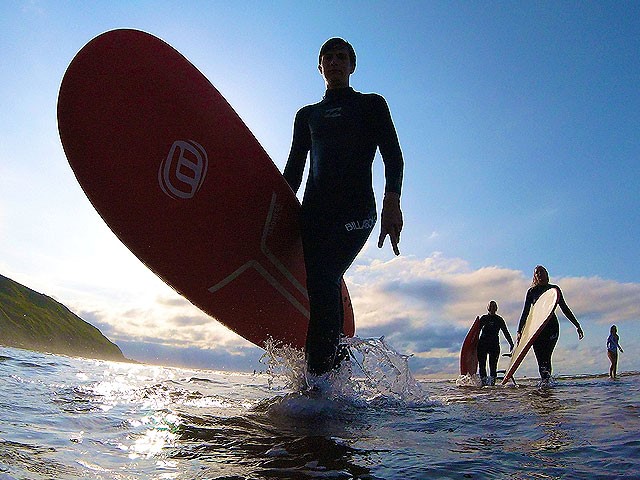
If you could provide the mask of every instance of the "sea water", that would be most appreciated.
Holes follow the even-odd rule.
[[[0,347],[0,479],[225,479],[589,479],[640,478],[640,373],[626,373],[615,381],[603,376],[557,377],[550,385],[539,386],[536,380],[520,380],[518,385],[482,387],[453,378],[416,382],[407,368],[406,357],[394,353],[382,340],[352,340],[352,356],[336,374],[315,386],[306,378],[300,354],[270,345],[263,372],[254,374],[173,368],[80,359]]]

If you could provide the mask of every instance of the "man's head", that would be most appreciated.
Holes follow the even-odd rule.
[[[326,85],[328,89],[345,87],[349,85],[349,76],[355,71],[356,63],[356,57],[354,49],[348,42],[341,38],[331,38],[324,43],[320,50],[318,68],[325,80]]]
[[[322,62],[322,56],[329,51],[345,49],[347,50],[351,64],[354,70],[356,66],[356,56],[355,51],[351,44],[345,40],[339,37],[335,37],[326,41],[322,46],[319,53],[319,66]]]
[[[498,309],[497,302],[493,300],[491,301],[490,301],[487,307],[488,312],[492,314],[494,314],[496,313]]]

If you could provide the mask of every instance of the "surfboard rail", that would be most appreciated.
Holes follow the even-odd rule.
[[[477,348],[479,340],[480,328],[480,321],[478,316],[477,316],[465,338],[462,345],[460,355],[460,375],[476,375],[478,368],[478,361]]]

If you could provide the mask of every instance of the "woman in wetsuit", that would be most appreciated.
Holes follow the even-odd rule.
[[[611,379],[617,379],[618,348],[623,354],[623,350],[619,344],[619,337],[617,333],[617,328],[615,325],[611,325],[610,334],[607,340],[607,351],[608,357],[611,363],[609,374]]]
[[[483,385],[494,385],[497,374],[497,366],[500,353],[499,334],[501,329],[513,351],[514,343],[503,318],[496,313],[498,309],[497,303],[492,300],[488,305],[487,309],[489,313],[479,318],[480,326],[480,333],[477,350],[480,375]],[[489,360],[490,377],[488,379],[486,370],[487,356]]]
[[[524,306],[518,328],[517,342],[519,342],[521,334],[526,322],[531,307],[538,299],[542,294],[551,288],[555,288],[558,293],[558,304],[566,317],[576,327],[578,336],[580,340],[585,336],[579,323],[565,301],[561,290],[558,286],[549,283],[549,276],[545,267],[538,265],[534,270],[532,285],[527,292]],[[537,361],[541,379],[545,381],[551,379],[552,368],[551,357],[559,336],[559,323],[554,311],[546,325],[533,343],[533,348]]]

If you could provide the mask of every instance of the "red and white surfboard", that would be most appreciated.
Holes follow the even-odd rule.
[[[298,223],[300,204],[281,174],[241,119],[211,83],[182,55],[162,40],[138,30],[120,29],[101,34],[83,47],[72,61],[63,78],[58,99],[58,127],[64,151],[79,182],[94,207],[120,240],[150,269],[192,303],[246,339],[261,347],[268,338],[298,347],[304,347],[309,314],[305,272]],[[354,335],[353,310],[343,282],[346,336]]]
[[[510,363],[506,370],[502,383],[504,385],[511,379],[529,351],[536,339],[542,331],[549,321],[558,303],[558,290],[555,288],[551,288],[542,294],[531,308],[521,332],[520,339],[513,350]]]

